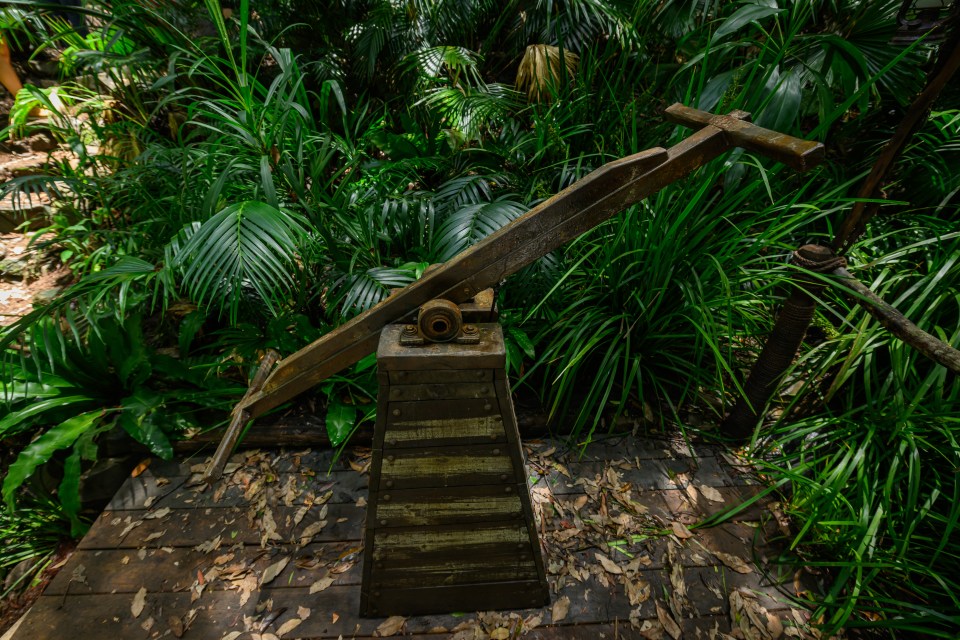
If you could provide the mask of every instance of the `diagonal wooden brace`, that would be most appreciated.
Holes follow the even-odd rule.
[[[665,111],[669,120],[700,130],[669,149],[655,148],[606,164],[568,188],[539,205],[387,299],[281,361],[258,392],[251,389],[234,411],[253,418],[305,391],[376,350],[381,328],[406,316],[430,300],[440,298],[460,304],[634,204],[687,175],[734,146],[741,146],[770,156],[802,171],[823,160],[823,145],[781,134],[744,122],[750,115],[739,110],[722,117],[675,104]]]

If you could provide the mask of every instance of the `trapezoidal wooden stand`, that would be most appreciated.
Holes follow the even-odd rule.
[[[370,617],[537,607],[549,604],[549,594],[525,472],[516,421],[505,371],[505,349],[500,324],[489,323],[463,326],[468,344],[449,342],[406,346],[414,332],[409,325],[388,325],[382,332],[378,350],[379,392],[364,543],[361,615]]]

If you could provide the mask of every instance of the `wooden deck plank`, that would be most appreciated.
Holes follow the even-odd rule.
[[[240,507],[219,507],[173,510],[161,517],[150,517],[164,513],[165,506],[158,509],[103,512],[80,543],[79,549],[134,549],[144,546],[192,547],[219,536],[230,543],[254,544],[261,542],[261,530],[249,527],[248,510]],[[327,506],[326,526],[313,537],[313,541],[331,541],[360,540],[365,509],[352,504]],[[290,541],[300,536],[309,525],[318,521],[323,506],[312,506],[299,524],[292,523],[299,508],[280,506],[272,511],[277,527],[278,542]]]
[[[274,633],[303,606],[312,613],[284,638],[371,638],[382,619],[358,619],[362,570],[361,535],[366,512],[367,474],[358,472],[369,460],[369,450],[357,450],[332,465],[332,452],[254,452],[238,454],[224,482],[209,489],[193,483],[203,461],[155,462],[137,478],[130,478],[88,533],[66,567],[55,577],[14,639],[57,638],[67,633],[92,640],[172,637],[170,617],[182,619],[197,611],[185,639],[220,640],[230,630],[240,631],[260,620],[266,606],[286,612],[267,630]],[[679,451],[677,443],[610,441],[591,449],[588,457],[550,455],[551,442],[530,444],[526,472],[541,519],[539,526],[554,603],[565,596],[570,604],[566,616],[555,626],[551,607],[502,613],[504,624],[539,618],[539,626],[523,634],[523,638],[634,638],[656,636],[657,602],[666,607],[674,591],[685,584],[687,603],[677,620],[686,637],[709,637],[710,630],[730,631],[728,593],[736,588],[770,611],[787,613],[787,604],[776,586],[762,582],[758,574],[740,574],[726,567],[713,552],[734,554],[749,561],[756,526],[731,522],[683,540],[662,535],[674,520],[690,524],[723,506],[708,500],[698,486],[715,487],[726,501],[752,495],[758,490],[736,481],[714,450],[697,446],[692,457]],[[449,637],[448,630],[476,624],[490,634],[493,614],[468,613],[462,616],[420,616],[408,618],[402,633],[424,639]],[[639,557],[628,575],[603,570],[598,553],[621,567]],[[626,583],[649,586],[644,600],[631,605]],[[267,568],[286,558],[289,562],[266,585],[258,585]],[[147,592],[144,611],[134,619],[130,606],[140,588]],[[759,503],[736,520],[757,519],[767,507]],[[303,531],[318,522],[323,512],[326,524],[301,543]],[[277,535],[264,540],[272,518]],[[154,625],[147,631],[142,625],[151,617]],[[773,556],[761,545],[757,553]],[[310,595],[314,583],[324,588]],[[250,593],[241,605],[243,587]]]

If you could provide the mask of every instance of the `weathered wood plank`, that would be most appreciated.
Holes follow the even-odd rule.
[[[206,591],[193,603],[188,592],[147,592],[144,610],[136,619],[131,613],[132,593],[86,595],[72,592],[66,599],[61,595],[44,595],[39,599],[15,636],[15,640],[32,640],[63,637],[67,629],[70,636],[92,640],[112,638],[154,638],[168,633],[170,617],[184,617],[192,610],[196,610],[196,616],[184,637],[205,640],[218,640],[231,631],[244,631],[244,616],[250,616],[256,621],[262,620],[264,614],[255,610],[272,599],[273,611],[287,609],[268,630],[275,632],[278,627],[297,615],[298,607],[307,607],[311,613],[288,637],[316,638],[371,637],[384,618],[357,618],[361,590],[355,585],[335,586],[311,595],[307,587],[284,588],[271,585],[253,593],[245,604],[240,605],[240,593],[233,591]],[[589,581],[585,584],[570,585],[557,595],[570,598],[570,610],[560,627],[548,626],[551,620],[550,608],[521,610],[524,617],[540,613],[543,626],[524,637],[543,638],[584,638],[573,625],[589,625],[596,629],[607,629],[612,620],[625,621],[615,626],[626,634],[631,607],[621,589],[608,589]],[[471,620],[472,616],[426,615],[407,618],[403,633],[425,634],[435,629],[451,629]],[[639,606],[641,619],[655,619],[656,613],[652,598]],[[145,631],[142,626],[151,617],[155,621],[150,631]],[[644,576],[653,580],[654,592],[660,591],[660,583],[652,576]],[[449,637],[449,632],[439,632],[438,637]],[[462,611],[477,610],[470,606]]]
[[[431,370],[385,370],[390,384],[397,385],[409,385],[438,383],[447,384],[493,382],[493,370],[477,368],[478,369],[454,370],[443,369]]]
[[[389,417],[385,439],[389,441],[391,447],[436,447],[503,442],[506,438],[501,415],[470,415],[491,412],[490,407],[495,403],[485,402],[476,407],[474,412],[472,407],[466,417],[432,417],[415,420],[410,414],[425,413],[420,407],[410,407],[410,405],[421,405],[424,409],[435,403],[390,403],[391,410],[396,409],[404,419]],[[432,416],[442,416],[441,411],[436,411]],[[461,416],[468,412],[460,411]]]
[[[480,399],[484,400],[494,398],[496,394],[492,381],[487,383],[481,382],[453,383],[454,384],[433,383],[393,385],[389,387],[388,398],[392,401],[414,400],[422,402],[426,401],[445,400]]]
[[[203,509],[173,510],[161,517],[147,517],[162,512],[162,508],[155,510],[134,510],[115,512],[103,512],[77,547],[84,549],[135,549],[142,546],[153,547],[191,547],[220,535],[231,543],[256,544],[261,542],[262,533],[258,527],[251,527],[248,510],[237,507],[214,507]],[[328,505],[327,525],[313,537],[313,541],[343,541],[360,539],[365,510],[354,505]],[[272,510],[280,542],[292,540],[301,534],[307,526],[319,520],[320,506],[312,507],[299,524],[293,524],[293,518],[299,508],[282,506]]]
[[[136,478],[128,478],[105,509],[112,511],[167,507],[174,509],[201,509],[209,507],[221,507],[242,506],[249,504],[250,498],[245,493],[245,486],[229,485],[221,493],[219,483],[209,487],[205,484],[190,484],[191,476],[157,476],[147,472]],[[293,505],[302,505],[310,495],[314,500],[329,491],[333,495],[326,501],[332,504],[345,504],[354,503],[367,492],[367,476],[353,471],[342,471],[327,475],[323,473],[312,475],[305,473],[297,474],[296,486],[299,493],[293,501]]]
[[[225,578],[207,578],[207,590],[224,590],[232,585],[226,579],[243,573],[241,567],[248,566],[257,577],[268,567],[282,558],[290,558],[289,563],[270,585],[274,588],[306,587],[329,574],[336,585],[360,585],[359,540],[314,543],[301,548],[288,546],[264,549],[257,545],[232,545],[226,540],[218,550],[210,552],[199,551],[190,547],[154,547],[141,549],[78,549],[71,558],[70,567],[85,566],[86,583],[71,582],[72,570],[59,572],[43,592],[47,595],[61,595],[67,591],[71,594],[120,593],[134,593],[142,587],[151,593],[164,591],[173,592],[189,588],[197,579],[197,571],[211,576],[210,570],[216,567]]]
[[[515,485],[511,493],[505,493],[503,486],[486,486],[397,490],[390,490],[390,501],[371,500],[370,512],[378,527],[394,527],[500,521],[523,518],[520,491],[526,491],[526,485]]]
[[[549,597],[541,588],[537,580],[512,582],[497,582],[493,583],[400,589],[386,587],[375,595],[371,602],[371,613],[378,615],[393,615],[401,612],[405,615],[416,615],[436,610],[438,601],[451,611],[484,610],[500,607],[504,601],[512,602],[519,608],[530,608],[543,606]]]
[[[448,447],[424,449],[393,449],[388,455],[374,451],[373,467],[380,469],[379,484],[374,477],[371,481],[385,488],[388,482],[396,489],[515,483],[517,479],[513,462],[501,445],[477,445],[465,447]],[[378,466],[378,458],[383,454],[382,463]]]

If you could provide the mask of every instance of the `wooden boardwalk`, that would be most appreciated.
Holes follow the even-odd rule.
[[[742,628],[737,637],[803,636],[803,613],[790,607],[786,596],[794,586],[793,577],[778,587],[759,566],[772,551],[764,543],[764,529],[777,530],[768,506],[756,502],[727,524],[707,529],[685,528],[758,492],[758,485],[726,463],[730,458],[712,446],[694,445],[694,453],[679,444],[628,438],[592,445],[582,459],[563,451],[561,444],[549,441],[526,443],[527,465],[551,589],[552,605],[543,609],[381,619],[360,619],[361,536],[365,513],[369,451],[354,449],[334,463],[330,452],[248,451],[235,456],[222,483],[208,489],[198,481],[203,459],[166,463],[156,460],[124,485],[18,628],[14,640],[81,638],[91,640],[174,638],[229,640],[288,638],[354,638],[394,635],[440,638],[710,638]]]

